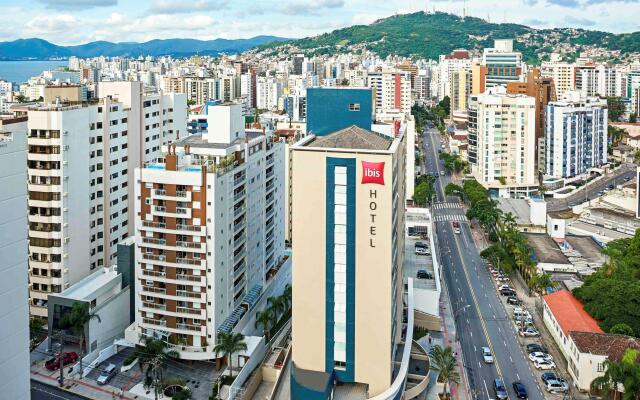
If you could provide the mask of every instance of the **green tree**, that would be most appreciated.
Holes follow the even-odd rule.
[[[162,340],[147,336],[142,337],[143,346],[138,346],[133,352],[139,360],[139,365],[144,374],[144,387],[154,389],[155,399],[158,399],[158,393],[161,389],[161,382],[163,381],[164,367],[166,363],[169,359],[175,359],[179,357],[179,353],[174,350],[168,350],[168,344]]]
[[[43,319],[39,317],[33,317],[29,319],[29,327],[30,335],[32,339],[43,332],[43,330],[46,325],[46,321]]]
[[[291,307],[292,303],[292,287],[290,284],[286,284],[284,290],[282,294],[287,309]]]
[[[28,101],[26,97],[24,95],[20,94],[16,96],[15,97],[15,101],[19,103],[24,103]]]
[[[287,307],[285,300],[283,296],[278,296],[276,297],[269,297],[267,300],[269,307],[273,312],[276,319],[278,319],[280,315],[284,313],[286,311]]]
[[[273,310],[271,308],[267,308],[263,310],[256,313],[255,323],[255,327],[262,326],[264,335],[265,335],[267,340],[271,339],[270,338],[270,328],[275,324],[275,318]]]
[[[464,199],[464,192],[462,187],[453,183],[450,183],[446,185],[445,190],[445,195],[450,196],[457,196],[462,199]]]
[[[213,350],[217,358],[218,354],[223,354],[228,361],[229,362],[230,376],[233,377],[233,365],[232,358],[233,354],[237,353],[241,351],[247,350],[247,346],[243,335],[239,333],[232,332],[228,333],[221,332],[218,336],[218,343],[214,346]]]
[[[82,372],[83,368],[82,359],[86,349],[85,338],[85,326],[92,320],[96,320],[101,324],[101,319],[98,314],[91,312],[89,302],[74,302],[70,311],[63,316],[62,320],[62,324],[69,327],[75,336],[79,337],[80,351],[80,377],[82,377]]]
[[[640,353],[637,349],[626,349],[623,358],[618,362],[607,360],[603,362],[605,369],[604,375],[595,379],[591,384],[591,389],[603,395],[603,397],[610,398],[612,393],[614,400],[618,398],[619,389],[624,388],[624,391],[620,397],[621,400],[640,400],[640,362],[638,361]]]
[[[615,145],[619,144],[625,136],[626,135],[628,135],[626,129],[620,128],[610,125],[608,127],[608,136],[610,137],[611,141],[612,144]]]
[[[615,334],[620,334],[630,336],[634,336],[634,331],[632,327],[627,324],[623,323],[618,323],[611,328],[609,332]]]
[[[636,123],[637,121],[637,114],[635,113],[631,113],[629,118],[629,122],[632,123]]]
[[[460,381],[460,376],[458,370],[457,362],[451,347],[444,348],[438,345],[431,348],[430,353],[431,362],[430,369],[438,374],[438,379],[444,383],[443,388],[443,394],[448,397],[447,385],[452,384],[458,384]]]
[[[606,99],[608,108],[608,112],[609,120],[615,122],[619,121],[621,116],[625,113],[626,108],[624,103],[620,97],[607,97]]]

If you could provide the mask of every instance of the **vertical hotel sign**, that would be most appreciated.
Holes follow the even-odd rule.
[[[362,161],[362,179],[361,184],[371,184],[384,185],[384,166],[385,162],[374,162]],[[370,247],[374,248],[376,247],[376,243],[375,236],[376,238],[377,220],[376,222],[378,204],[377,199],[377,189],[369,189],[369,202],[368,206],[369,212],[369,243]]]

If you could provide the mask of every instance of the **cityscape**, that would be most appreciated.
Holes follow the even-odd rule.
[[[640,35],[636,1],[539,0],[499,6],[486,0],[388,4],[350,0],[230,2],[221,1],[27,0],[22,4],[0,4],[7,23],[0,30],[0,317],[0,398],[10,400],[189,400],[517,400],[640,400]]]

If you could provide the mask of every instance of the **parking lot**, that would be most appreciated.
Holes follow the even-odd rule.
[[[127,371],[123,372],[120,371],[124,361],[135,350],[132,348],[124,348],[123,350],[101,363],[89,372],[85,379],[97,383],[97,379],[102,371],[110,364],[116,365],[116,375],[108,382],[108,386],[126,391],[138,383],[142,381],[142,376],[139,365],[137,365]]]
[[[415,288],[434,290],[436,290],[436,283],[434,278],[435,274],[434,273],[431,255],[431,250],[428,245],[429,241],[428,239],[422,239],[418,237],[406,236],[405,239],[405,255],[403,272],[404,270],[404,278],[411,277]],[[416,254],[415,246],[417,242],[423,243],[427,246],[429,254]],[[418,271],[425,271],[422,273],[418,277]]]
[[[571,379],[567,372],[567,366],[564,358],[551,339],[536,308],[535,298],[527,296],[526,291],[518,281],[514,281],[491,266],[487,265],[489,272],[493,278],[494,284],[503,305],[513,324],[513,328],[517,335],[521,350],[529,361],[529,367],[536,379],[536,383],[547,399],[562,399],[565,395],[561,392],[550,393],[546,388],[541,376],[547,372],[553,372],[557,378],[566,381],[571,399],[581,397],[572,387]],[[537,370],[535,363],[530,360],[528,346],[539,345],[543,353],[547,353],[551,357],[547,357],[553,362],[549,370],[542,362]],[[522,335],[522,323],[517,323],[518,318],[524,322],[525,327],[529,326],[530,334]],[[514,290],[515,296],[507,294],[507,290],[503,290],[504,294],[500,291],[504,284]],[[514,312],[518,308],[520,317],[516,318]],[[514,302],[513,297],[517,298],[520,303]],[[512,305],[507,301],[512,298]]]

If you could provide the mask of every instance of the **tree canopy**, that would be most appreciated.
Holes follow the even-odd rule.
[[[585,279],[583,286],[574,290],[575,296],[582,301],[587,312],[598,321],[602,329],[607,332],[612,332],[617,325],[616,331],[620,329],[620,324],[628,325],[633,331],[633,336],[638,336],[640,332],[640,230],[637,230],[633,238],[614,240],[605,247],[604,252],[608,257],[607,263],[599,270]]]

